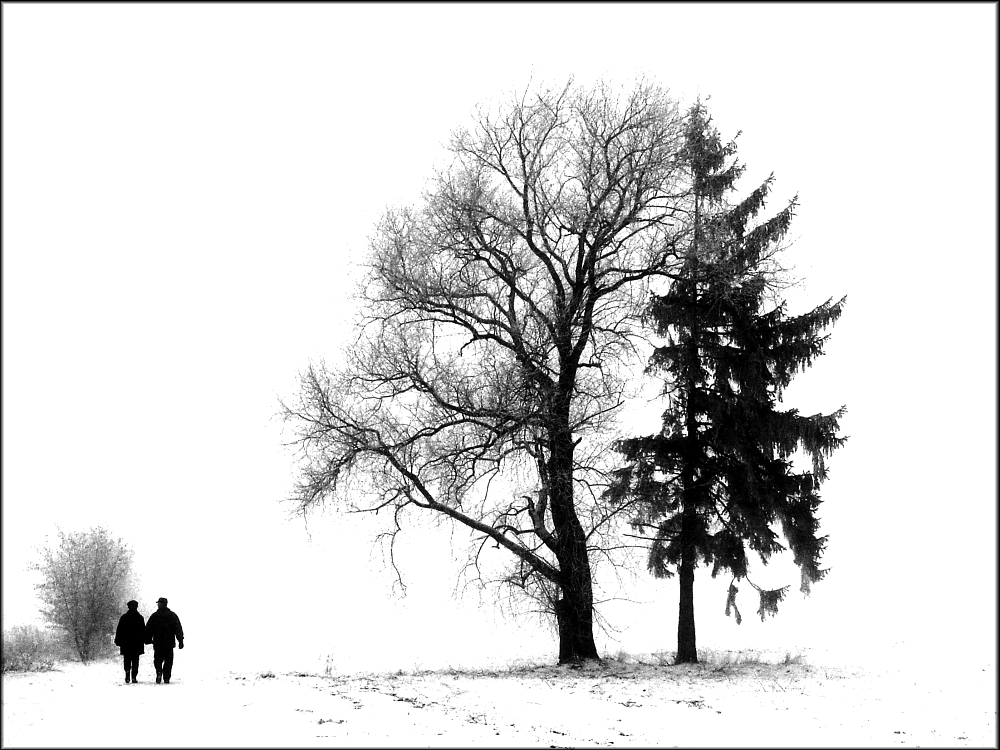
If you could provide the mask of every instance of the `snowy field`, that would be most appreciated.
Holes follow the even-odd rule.
[[[142,657],[139,685],[124,685],[117,660],[90,664],[64,663],[54,672],[3,675],[3,747],[178,747],[439,746],[574,747],[602,746],[829,747],[997,747],[995,668],[967,663],[943,665],[928,657],[890,666],[891,659],[864,667],[826,666],[821,654],[709,653],[705,664],[672,667],[659,655],[620,656],[580,669],[523,663],[493,671],[443,670],[370,674],[317,674],[304,671],[233,671],[207,661],[191,648],[178,653],[171,685],[153,685],[151,658]]]

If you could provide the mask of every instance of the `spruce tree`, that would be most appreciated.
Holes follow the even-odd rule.
[[[784,273],[774,261],[794,214],[795,198],[776,216],[750,226],[764,206],[774,174],[742,201],[728,201],[744,168],[735,158],[735,140],[724,145],[700,100],[689,111],[682,157],[690,175],[692,218],[681,271],[665,295],[652,297],[647,313],[652,328],[665,344],[654,349],[646,372],[663,376],[668,405],[658,434],[621,440],[616,447],[626,457],[608,492],[614,500],[635,502],[634,527],[652,536],[647,565],[657,578],[679,573],[680,590],[677,663],[697,662],[693,586],[696,566],[710,564],[713,578],[725,570],[732,575],[725,611],[741,619],[736,603],[737,581],[747,580],[760,594],[759,617],[775,614],[789,587],[766,591],[748,580],[748,548],[766,564],[772,554],[784,549],[776,529],[780,529],[800,570],[803,594],[827,572],[819,566],[827,537],[818,535],[819,486],[827,477],[826,458],[847,439],[837,435],[845,406],[828,415],[803,416],[795,409],[779,409],[783,389],[824,351],[824,330],[838,319],[846,299],[828,301],[801,316],[788,316],[784,302],[777,299]],[[809,470],[797,470],[792,461],[800,451],[812,459]]]

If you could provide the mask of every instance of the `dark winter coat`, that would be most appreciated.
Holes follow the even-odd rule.
[[[131,656],[144,653],[144,644],[146,640],[146,630],[143,616],[136,610],[130,609],[119,618],[114,641],[115,645],[120,647],[120,653],[124,656]]]
[[[175,648],[175,638],[183,640],[184,636],[182,627],[178,615],[165,606],[163,609],[159,609],[151,614],[146,624],[146,643],[152,643],[155,649]]]

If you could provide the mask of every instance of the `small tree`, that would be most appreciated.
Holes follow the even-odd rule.
[[[133,553],[121,539],[114,539],[105,527],[97,527],[87,531],[66,533],[58,529],[58,545],[40,548],[41,561],[30,567],[42,574],[42,582],[35,586],[43,605],[40,610],[45,620],[61,630],[64,639],[85,664],[102,649],[102,639],[113,637],[117,621],[126,600],[131,595]]]
[[[776,404],[795,373],[806,368],[823,352],[823,330],[839,318],[845,300],[827,302],[800,317],[787,316],[783,302],[770,305],[783,275],[774,258],[791,220],[795,201],[771,219],[748,229],[747,224],[763,208],[771,177],[741,202],[731,205],[725,200],[744,167],[734,160],[735,142],[723,145],[700,101],[688,113],[684,158],[692,183],[690,232],[683,270],[666,295],[654,297],[647,312],[657,335],[667,339],[651,356],[648,371],[663,373],[669,402],[659,434],[623,440],[617,446],[629,463],[618,471],[609,494],[615,501],[641,500],[634,527],[653,536],[647,566],[658,578],[680,573],[677,663],[697,661],[693,590],[695,567],[701,561],[713,565],[712,577],[727,569],[732,575],[725,613],[735,610],[736,581],[748,577],[748,546],[766,563],[772,553],[784,549],[773,526],[779,525],[800,569],[803,593],[826,573],[819,564],[826,538],[817,536],[818,487],[828,477],[824,459],[847,439],[836,436],[845,407],[829,415],[801,416],[796,409],[780,411]],[[752,584],[760,593],[759,617],[774,614],[788,587],[767,591]],[[809,472],[793,469],[792,457],[800,448],[813,460]]]

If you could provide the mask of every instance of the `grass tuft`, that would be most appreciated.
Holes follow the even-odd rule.
[[[710,649],[699,649],[699,661],[704,664],[717,669],[721,671],[733,667],[746,666],[768,666],[781,665],[786,666],[804,663],[805,655],[800,652],[785,651],[784,656],[753,649],[725,650],[721,651]]]
[[[797,653],[793,655],[791,652],[786,652],[783,663],[786,666],[794,664],[798,664],[803,663],[804,659],[804,655],[801,653]]]

